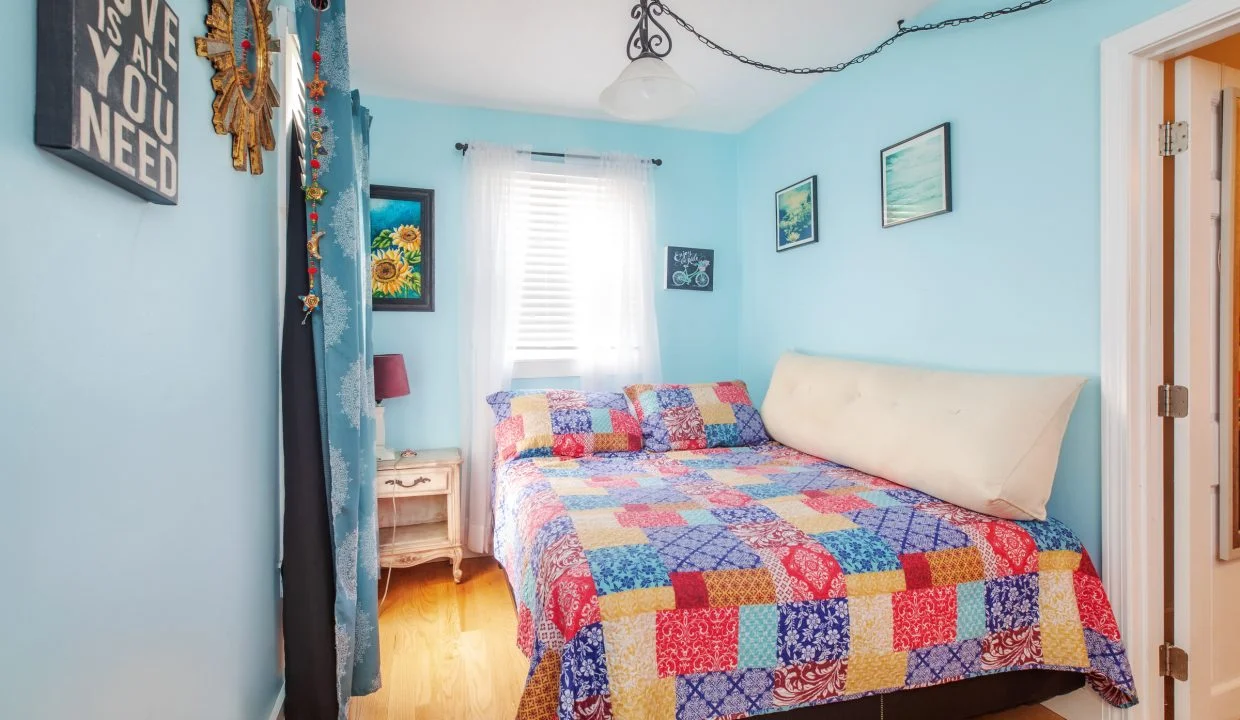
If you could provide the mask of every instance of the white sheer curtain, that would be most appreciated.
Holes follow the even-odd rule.
[[[583,389],[593,391],[617,391],[627,384],[659,381],[661,365],[654,303],[654,216],[653,167],[648,161],[626,155],[608,154],[599,159],[567,159],[570,170],[596,177],[598,192],[586,195],[581,211],[573,215],[580,221],[573,234],[580,253],[579,267],[581,309],[580,340],[574,365]]]
[[[510,319],[514,310],[515,278],[510,271],[512,250],[517,246],[512,235],[511,212],[515,176],[530,163],[529,156],[515,149],[472,142],[465,158],[465,275],[462,287],[462,330],[460,334],[460,364],[461,412],[464,461],[461,504],[465,514],[465,543],[474,552],[489,552],[491,540],[491,483],[494,448],[493,415],[485,399],[491,393],[510,387],[515,350],[515,336]]]
[[[582,389],[619,391],[624,384],[659,381],[660,359],[654,303],[653,168],[647,161],[620,155],[549,162],[534,160],[528,151],[471,142],[466,157],[466,227],[461,344],[462,434],[465,457],[462,504],[466,514],[466,546],[476,552],[489,552],[492,526],[491,488],[494,446],[492,413],[485,396],[511,387],[515,362],[531,354],[579,378]],[[539,326],[547,319],[559,320],[557,335],[574,339],[573,349],[524,347],[519,354],[519,321],[523,312]],[[547,287],[563,296],[554,311],[547,310]]]

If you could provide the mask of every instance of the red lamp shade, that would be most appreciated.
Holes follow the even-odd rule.
[[[381,402],[385,399],[409,395],[410,391],[403,355],[399,354],[384,354],[374,356],[374,381],[376,402]]]

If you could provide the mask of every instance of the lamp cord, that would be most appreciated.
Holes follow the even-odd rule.
[[[953,18],[930,24],[906,26],[903,20],[898,21],[898,31],[876,47],[847,61],[830,66],[790,68],[773,65],[753,59],[724,47],[701,33],[664,3],[654,0],[651,5],[660,5],[663,11],[684,29],[709,48],[737,61],[755,68],[785,74],[803,75],[837,73],[865,61],[878,54],[904,36],[915,33],[936,30],[968,24],[982,20],[988,20],[1028,10],[1038,6],[1049,4],[1052,0],[1027,0],[1017,5],[972,16]]]
[[[395,568],[389,566],[383,595],[379,602],[380,609],[386,601],[393,573]],[[397,508],[395,494],[391,498],[393,516],[392,537],[392,543],[395,544],[397,537],[397,527],[396,520]]]

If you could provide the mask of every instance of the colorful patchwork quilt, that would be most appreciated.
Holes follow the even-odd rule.
[[[620,453],[575,458],[540,457],[508,461],[495,470],[496,554],[506,571],[518,605],[518,643],[532,662],[518,717],[523,719],[648,718],[739,718],[1001,672],[1034,668],[1079,671],[1108,703],[1124,708],[1136,702],[1131,671],[1108,600],[1089,556],[1073,533],[1059,521],[1007,521],[973,512],[861,472],[769,443],[761,446],[658,453]]]

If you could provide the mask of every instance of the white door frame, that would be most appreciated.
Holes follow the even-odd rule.
[[[275,306],[277,310],[274,330],[277,338],[277,353],[274,361],[278,377],[282,377],[283,328],[287,286],[286,263],[288,212],[288,191],[290,183],[290,137],[294,125],[304,130],[305,93],[299,40],[294,10],[291,6],[273,8],[273,31],[281,45],[272,68],[272,77],[280,94],[280,103],[275,114],[276,160],[275,204],[277,208],[273,239],[276,249]],[[276,571],[278,577],[284,558],[285,469],[283,452],[278,452],[278,547]],[[283,679],[269,714],[269,720],[279,720],[283,715],[286,696],[286,683]],[[282,382],[278,387],[277,416],[278,447],[283,448]],[[278,664],[283,677],[285,667],[283,629],[281,624]],[[284,590],[281,581],[280,590],[282,599]]]
[[[1240,30],[1240,0],[1194,0],[1104,41],[1101,52],[1101,365],[1102,403],[1102,574],[1128,648],[1141,704],[1126,712],[1108,708],[1104,717],[1149,720],[1162,717],[1163,694],[1156,651],[1163,632],[1162,420],[1156,414],[1156,387],[1162,383],[1163,323],[1163,176],[1156,135],[1164,113],[1164,60],[1192,50]]]

